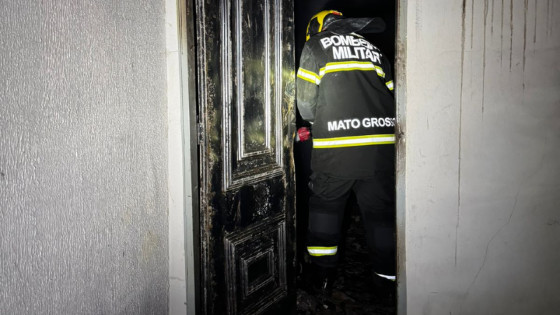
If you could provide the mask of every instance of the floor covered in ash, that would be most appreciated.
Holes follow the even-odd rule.
[[[334,314],[357,315],[369,314],[376,315],[392,315],[396,314],[396,309],[395,302],[391,300],[375,297],[373,289],[371,270],[371,265],[366,245],[365,236],[363,226],[357,209],[353,209],[348,217],[345,240],[345,245],[342,252],[342,260],[338,268],[338,275],[333,289],[332,302],[336,306],[336,310],[323,310],[319,308],[316,298],[308,293],[302,286],[301,281],[298,281],[297,301],[297,315],[326,314]]]

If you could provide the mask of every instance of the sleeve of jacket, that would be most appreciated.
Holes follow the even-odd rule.
[[[320,79],[320,70],[312,50],[308,42],[304,46],[300,60],[300,66],[297,72],[296,86],[297,94],[297,106],[303,119],[312,123],[314,123]]]
[[[382,65],[383,71],[385,74],[384,78],[385,82],[385,84],[392,94],[394,94],[394,84],[392,72],[390,63],[388,59],[383,54],[382,61]]]

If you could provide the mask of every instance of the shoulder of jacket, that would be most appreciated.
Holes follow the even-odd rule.
[[[326,49],[325,48],[322,43],[322,42],[325,38],[330,37],[336,35],[335,33],[325,31],[318,34],[317,34],[312,37],[307,41],[305,46],[306,46],[312,51],[316,53],[322,52]]]

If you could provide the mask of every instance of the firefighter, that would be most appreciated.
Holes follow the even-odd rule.
[[[325,302],[331,292],[338,260],[342,222],[347,201],[351,193],[355,194],[365,227],[368,246],[371,252],[374,277],[379,283],[395,281],[395,183],[394,179],[395,141],[395,109],[393,90],[392,72],[387,58],[380,50],[359,34],[381,32],[386,28],[383,20],[376,18],[345,18],[339,11],[327,10],[314,15],[308,24],[306,39],[297,73],[297,105],[302,118],[309,122],[310,128],[300,127],[296,136],[298,141],[305,141],[311,137],[313,144],[311,163],[309,214],[307,245],[315,285],[319,287]]]

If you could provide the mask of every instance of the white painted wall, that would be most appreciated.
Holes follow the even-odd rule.
[[[399,74],[399,117],[405,132],[404,149],[398,163],[405,167],[399,175],[400,195],[399,215],[405,255],[400,257],[402,274],[406,279],[406,300],[400,302],[408,314],[558,314],[560,307],[560,90],[560,3],[556,0],[453,0],[415,1],[401,1],[401,18],[405,18],[406,39],[400,32],[399,45],[404,63]]]
[[[167,314],[169,307],[168,227],[168,156],[165,17],[164,2],[151,0],[114,0],[110,1],[3,1],[0,13],[0,314]]]

